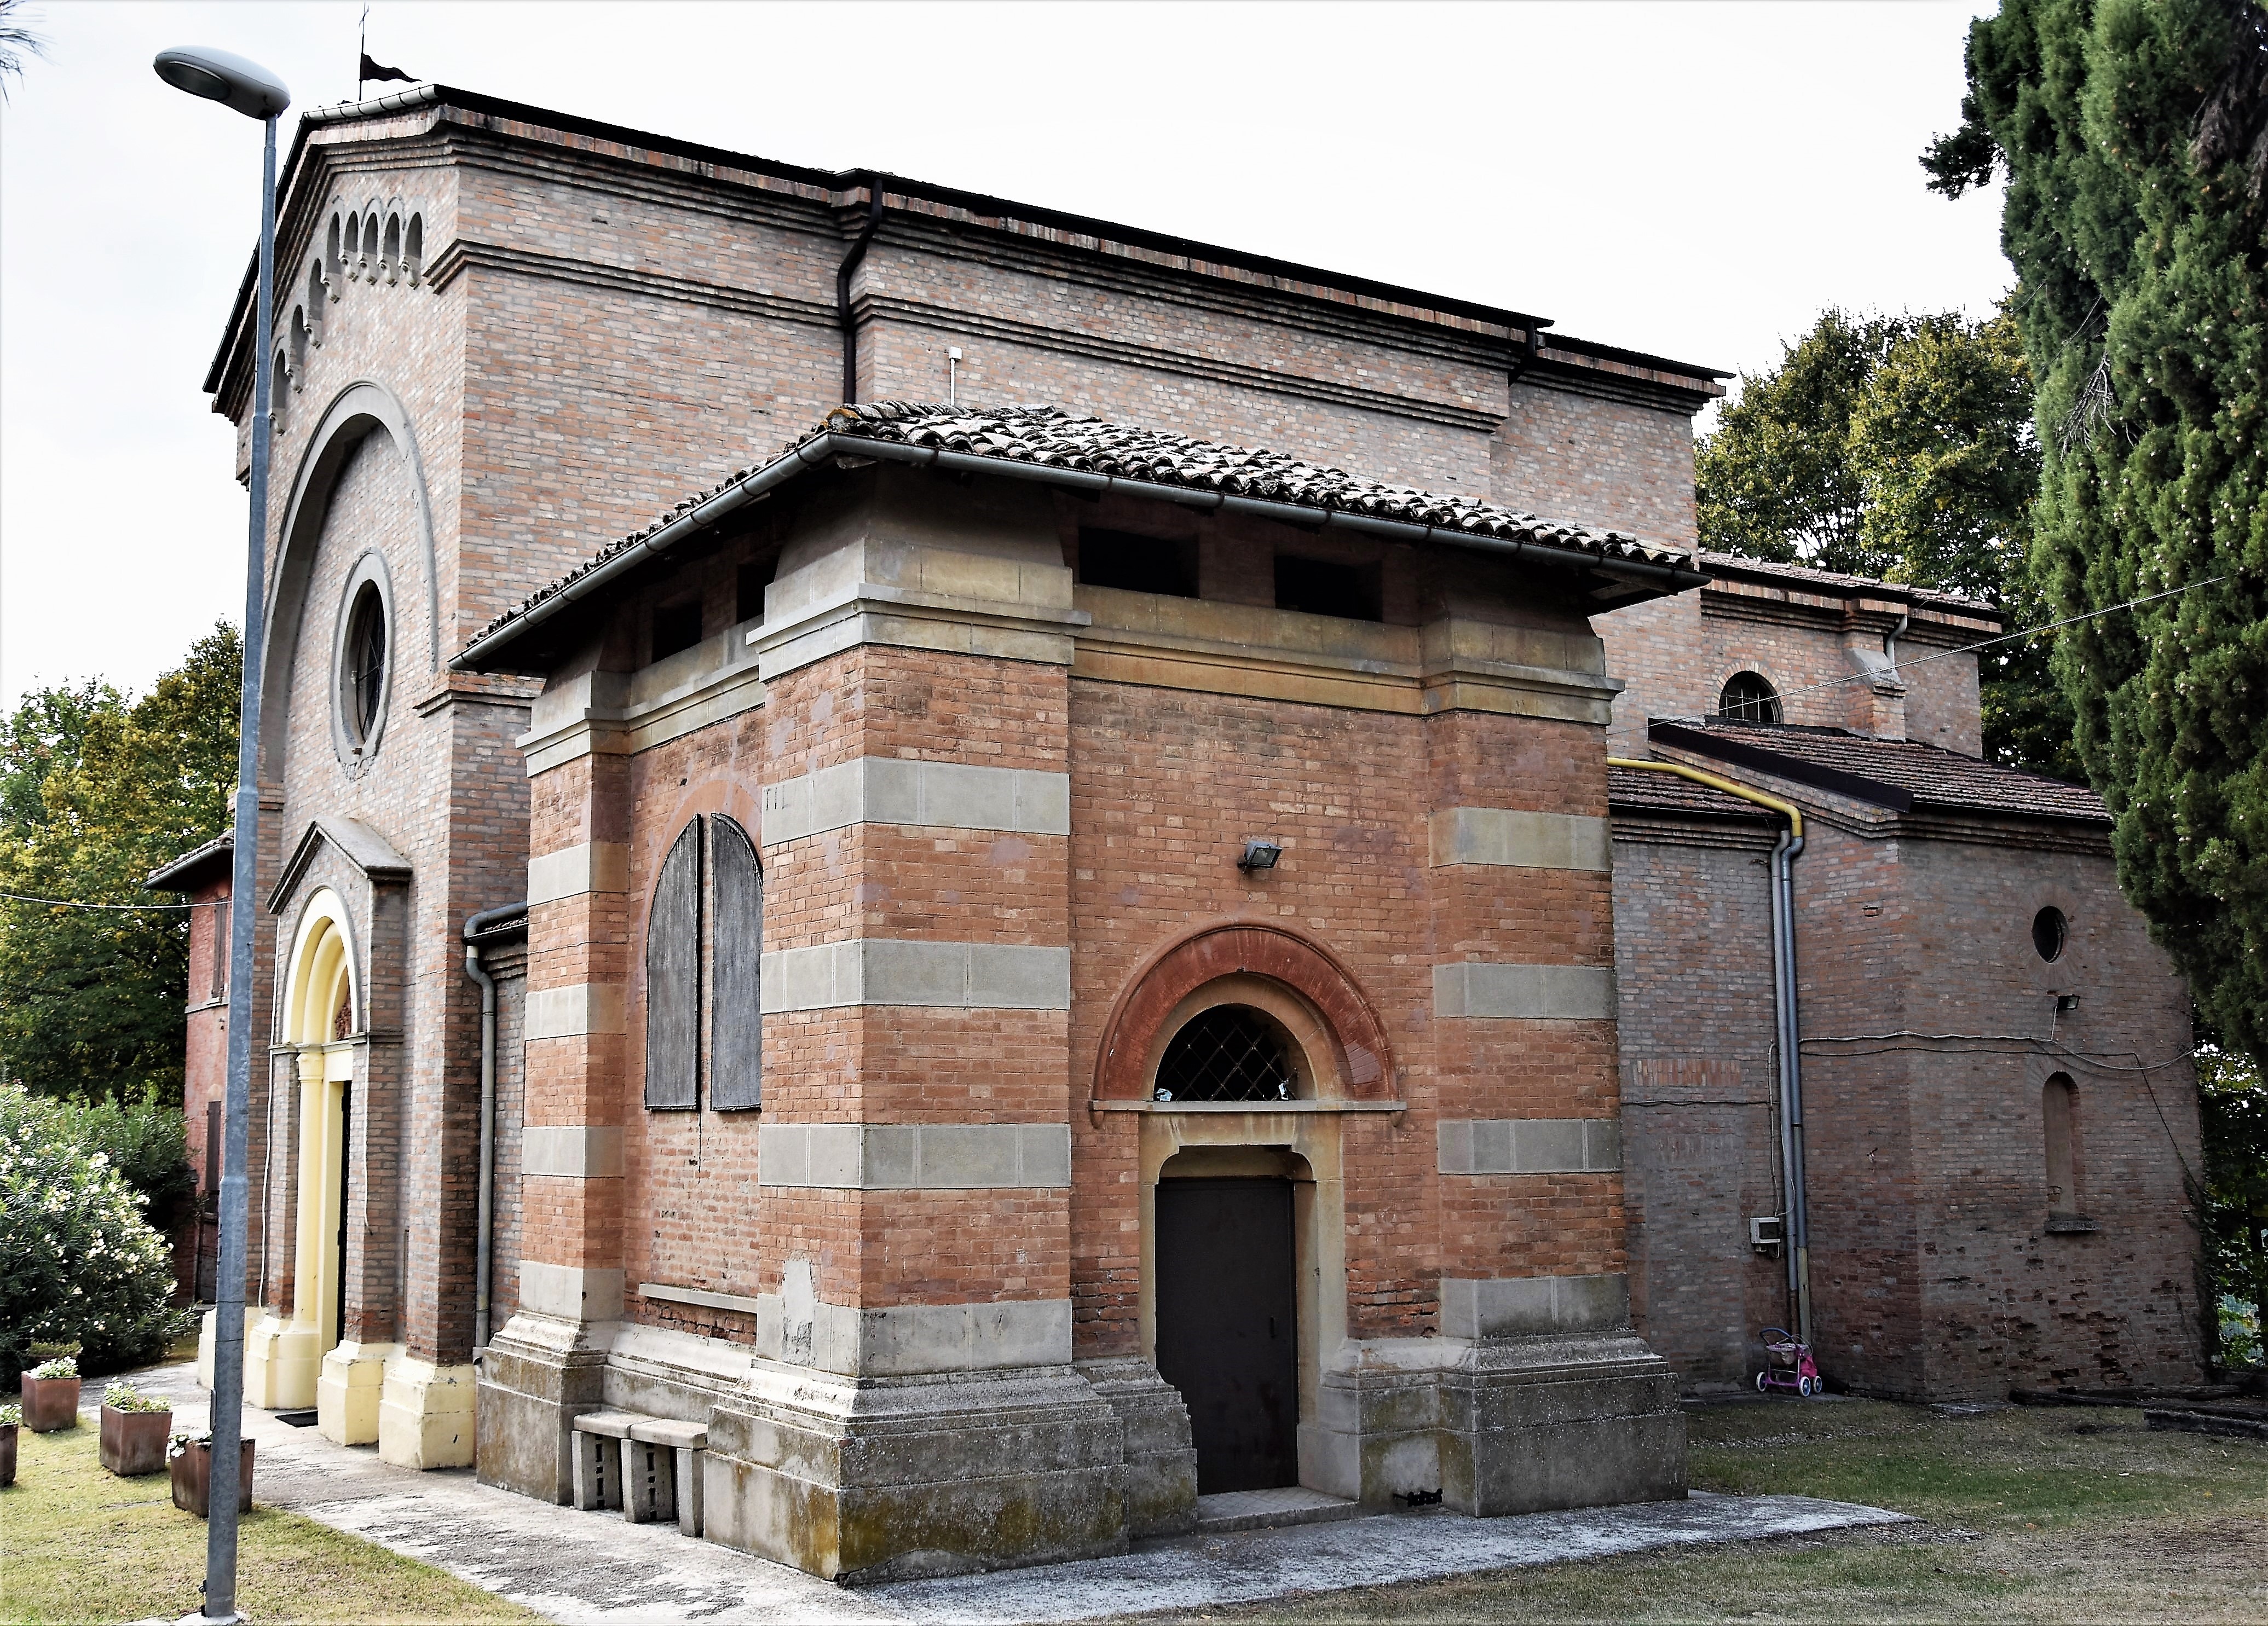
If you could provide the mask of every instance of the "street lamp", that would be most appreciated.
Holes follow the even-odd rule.
[[[276,120],[291,102],[287,89],[263,68],[230,53],[201,48],[160,51],[152,67],[168,85],[264,122],[264,153],[255,311],[249,533],[232,862],[226,1083],[217,1272],[207,1569],[202,1616],[210,1622],[240,1622],[236,1605],[248,1188],[247,1179],[254,956],[258,810],[256,785],[261,703],[259,666],[264,645],[264,561],[269,448]]]

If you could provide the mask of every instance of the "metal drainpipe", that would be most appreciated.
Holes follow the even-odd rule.
[[[1771,934],[1782,1170],[1786,1202],[1784,1251],[1787,1291],[1800,1341],[1813,1343],[1808,1258],[1808,1212],[1796,988],[1795,927],[1793,897],[1793,862],[1805,848],[1801,812],[1792,803],[1681,763],[1610,758],[1609,766],[1671,774],[1776,812],[1789,821],[1774,847],[1772,866]]]
[[[464,926],[466,973],[482,988],[481,1047],[481,1119],[476,1231],[475,1355],[482,1353],[490,1342],[495,1122],[495,1049],[497,1001],[495,980],[483,966],[476,939],[479,933],[500,921],[526,911],[525,901],[474,914]]]
[[[837,317],[843,342],[843,400],[845,405],[858,401],[858,379],[856,347],[857,338],[849,292],[851,277],[863,261],[881,223],[884,210],[883,193],[879,176],[870,182],[870,199],[866,218],[837,270],[836,283]]]

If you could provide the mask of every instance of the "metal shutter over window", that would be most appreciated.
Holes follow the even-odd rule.
[[[646,1038],[644,1103],[649,1109],[694,1109],[698,1102],[702,862],[702,820],[697,815],[677,837],[661,867],[648,920],[645,947]]]
[[[757,1107],[762,1100],[760,967],[762,941],[762,876],[755,847],[744,828],[727,815],[712,816],[713,960],[711,1022],[711,1105],[719,1111]]]

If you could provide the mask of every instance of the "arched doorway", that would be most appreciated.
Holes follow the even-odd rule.
[[[289,958],[277,1038],[291,1056],[298,1085],[292,1115],[293,1225],[291,1306],[287,1318],[272,1308],[247,1339],[246,1394],[250,1402],[273,1410],[317,1408],[326,1357],[345,1342],[347,1318],[348,1217],[352,1194],[350,1146],[362,1009],[349,915],[339,894],[325,887],[313,894],[303,912]],[[366,1432],[345,1416],[324,1416],[325,1432],[349,1444],[376,1438],[375,1393]]]

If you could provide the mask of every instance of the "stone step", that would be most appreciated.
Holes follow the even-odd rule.
[[[1359,1517],[1363,1511],[1359,1503],[1306,1488],[1292,1487],[1202,1495],[1197,1497],[1195,1530],[1202,1534],[1214,1534],[1342,1520]]]

